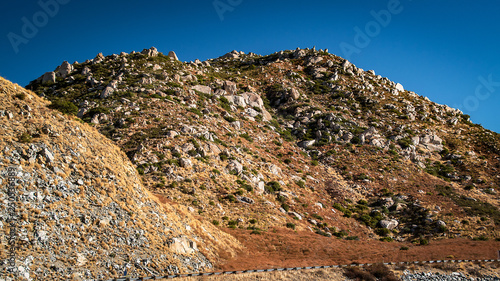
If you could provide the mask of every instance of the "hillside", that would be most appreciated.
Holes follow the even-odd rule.
[[[1,275],[19,280],[76,280],[109,278],[122,275],[126,268],[130,276],[141,276],[156,273],[174,273],[210,270],[220,251],[239,248],[237,242],[208,223],[201,222],[192,217],[186,209],[172,204],[165,204],[145,189],[135,168],[123,152],[109,140],[87,124],[48,108],[49,102],[15,84],[0,78],[0,164],[1,200],[0,213]]]
[[[265,56],[234,51],[216,59],[184,63],[172,52],[166,55],[151,47],[142,51],[105,56],[101,54],[82,63],[65,63],[30,83],[27,88],[52,102],[50,107],[78,117],[89,126],[93,126],[122,150],[133,164],[147,190],[166,201],[186,208],[200,221],[214,225],[248,243],[271,240],[274,234],[286,231],[293,236],[312,232],[320,239],[334,239],[410,243],[423,245],[438,239],[465,238],[479,240],[500,239],[499,176],[499,135],[470,122],[469,117],[456,109],[437,104],[370,70],[365,71],[326,50],[302,49],[279,52]]]

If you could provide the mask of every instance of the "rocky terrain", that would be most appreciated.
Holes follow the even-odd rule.
[[[0,201],[0,241],[2,249],[0,253],[2,280],[69,280],[98,279],[119,276],[126,270],[133,276],[149,275],[155,273],[174,273],[191,271],[210,270],[221,249],[228,251],[239,248],[237,242],[208,223],[201,222],[191,216],[185,208],[164,204],[144,188],[136,169],[121,150],[90,126],[71,117],[47,108],[48,102],[19,86],[0,78],[1,131],[0,150]]]
[[[499,135],[470,122],[469,117],[456,109],[437,104],[370,70],[365,71],[326,50],[302,49],[283,51],[265,56],[234,51],[218,58],[205,61],[181,62],[173,51],[166,55],[153,48],[142,51],[105,56],[101,54],[82,63],[65,63],[30,83],[26,88],[51,102],[49,107],[67,115],[74,115],[81,120],[80,127],[93,127],[121,149],[138,173],[135,185],[143,184],[149,196],[184,210],[207,228],[224,231],[251,245],[270,240],[269,252],[279,249],[272,237],[285,231],[298,237],[312,232],[318,239],[353,241],[401,242],[416,246],[443,239],[465,238],[479,241],[500,239],[499,226],[500,218],[498,189],[500,185]],[[214,246],[204,255],[216,265],[232,260],[230,252],[219,250]],[[26,131],[28,147],[40,132]]]

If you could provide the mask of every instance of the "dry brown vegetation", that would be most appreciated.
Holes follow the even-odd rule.
[[[124,193],[132,195],[141,183],[147,189],[142,196],[162,206],[167,217],[175,222],[174,233],[181,235],[189,223],[200,251],[218,268],[231,269],[289,265],[297,266],[344,262],[378,261],[444,258],[442,253],[469,258],[489,258],[500,243],[499,178],[499,135],[472,123],[459,111],[435,103],[410,91],[396,91],[394,82],[358,68],[341,58],[327,53],[310,50],[276,52],[268,56],[242,55],[233,59],[216,59],[197,64],[174,61],[161,54],[150,56],[138,53],[98,57],[92,61],[73,65],[73,76],[46,83],[33,82],[27,87],[52,101],[51,107],[71,114],[81,110],[81,119],[74,118],[55,138],[39,132],[45,123],[66,122],[72,118],[47,109],[47,102],[28,91],[17,92],[6,86],[13,96],[12,112],[21,112],[25,102],[35,100],[31,107],[44,113],[44,122],[28,118],[21,123],[11,122],[12,129],[5,131],[5,141],[17,141],[24,149],[31,143],[57,141],[66,146],[73,144],[94,148],[83,153],[86,160],[76,164],[74,173],[86,178],[80,192],[86,193],[84,186],[99,187],[88,199],[108,204]],[[133,182],[122,174],[118,177],[120,189],[110,187],[111,180],[88,175],[88,171],[102,171],[104,176],[118,170],[126,166]],[[133,197],[118,202],[120,207],[133,213],[141,199]],[[130,215],[139,228],[155,228],[143,215]],[[54,183],[73,176],[68,168],[55,171]],[[381,226],[382,219],[399,222],[392,231]],[[87,136],[74,139],[72,129],[76,124]],[[115,91],[108,97],[101,97],[102,88],[114,87]],[[30,167],[42,169],[46,163],[34,162]],[[67,198],[67,204],[76,210],[82,208]],[[249,92],[255,103],[241,101]],[[131,226],[130,221],[119,221],[119,226]],[[93,142],[106,143],[106,148],[96,147]],[[154,236],[147,236],[152,241],[164,241]],[[306,148],[303,141],[315,141]]]

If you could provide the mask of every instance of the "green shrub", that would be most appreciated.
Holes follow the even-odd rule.
[[[279,182],[273,181],[266,183],[265,189],[268,193],[273,194],[276,192],[280,191],[282,190],[280,185]]]
[[[473,238],[474,241],[488,241],[489,239],[489,238],[483,235],[476,237]]]
[[[199,116],[200,117],[204,116],[203,115],[203,114],[199,109],[195,108],[189,108],[189,111]]]
[[[18,138],[19,142],[24,143],[30,143],[32,141],[32,137],[29,133],[25,132],[21,134]]]
[[[305,182],[302,180],[297,181],[296,183],[299,187],[304,188],[305,186]]]
[[[19,93],[18,93],[14,96],[18,99],[23,100],[26,98],[26,94],[23,92]]]
[[[226,99],[228,98],[222,97],[219,98],[220,106],[227,111],[231,111],[230,104],[229,100]]]
[[[315,214],[310,215],[314,218],[320,220],[324,220],[322,216],[319,215],[314,213]]]
[[[285,204],[284,202],[281,206],[286,212],[288,212],[290,208],[289,205]]]
[[[341,230],[337,232],[332,231],[333,235],[340,238],[347,236],[349,234],[346,231],[342,230]]]
[[[413,144],[413,143],[412,139],[411,139],[407,137],[407,138],[400,139],[397,141],[399,145],[400,145],[402,149],[408,148],[409,146]]]
[[[71,102],[66,100],[60,99],[59,99],[52,101],[52,102],[49,106],[49,108],[57,110],[65,114],[72,115],[76,115],[78,112],[78,107]]]
[[[380,236],[387,236],[390,232],[390,230],[385,228],[377,228],[375,231],[376,234]]]
[[[167,162],[167,164],[175,166],[180,166],[179,160],[175,159],[169,159],[165,162]]]
[[[429,241],[428,240],[424,238],[420,238],[419,240],[419,244],[422,245],[428,245],[429,243]]]
[[[240,138],[241,137],[245,139],[250,142],[253,142],[253,140],[251,136],[247,133],[243,133],[245,134],[240,134]]]
[[[353,144],[361,144],[361,140],[359,136],[355,136],[349,141]]]
[[[231,122],[229,123],[233,122],[238,120],[236,119],[235,118],[228,115],[227,115],[223,117],[225,118],[224,119],[229,122]]]
[[[286,227],[291,229],[295,230],[295,226],[296,228],[295,224],[289,222],[289,223],[286,224]]]

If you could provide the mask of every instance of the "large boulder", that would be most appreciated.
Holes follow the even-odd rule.
[[[190,159],[185,158],[181,158],[179,162],[180,166],[184,168],[190,168],[192,165],[192,163]]]
[[[224,89],[227,93],[232,95],[236,94],[237,90],[237,86],[236,83],[229,81],[224,81]]]
[[[55,72],[46,72],[46,73],[42,75],[39,79],[43,85],[43,83],[45,83],[52,82],[50,83],[55,83],[56,79],[56,75]]]
[[[155,57],[157,56],[159,52],[158,51],[155,47],[151,47],[150,49],[145,49],[141,52],[142,54],[147,56],[150,57]]]
[[[289,92],[289,97],[294,100],[298,100],[300,97],[300,93],[297,89],[293,88],[291,88],[291,90]]]
[[[308,148],[312,146],[317,141],[313,140],[306,140],[301,142],[300,143],[299,141],[298,146],[304,148]]]
[[[212,90],[209,86],[199,85],[194,85],[196,86],[192,86],[191,89],[205,94],[212,94]]]
[[[402,84],[398,83],[397,83],[395,87],[396,89],[397,90],[401,92],[405,91],[404,90],[404,88]]]
[[[434,134],[426,134],[428,135],[424,135],[420,136],[419,144],[425,148],[429,150],[439,152],[443,150],[442,139],[438,136]]]
[[[241,163],[240,163],[236,160],[230,160],[229,163],[226,168],[227,168],[229,172],[234,173],[240,175],[243,171],[243,167]]]
[[[264,103],[262,99],[258,94],[250,92],[246,92],[241,95],[247,104],[248,106],[253,107],[259,108],[262,114],[263,118],[264,121],[268,121],[272,119],[272,115],[268,112],[264,106]]]
[[[58,77],[66,78],[68,75],[72,73],[74,69],[73,65],[72,65],[66,61],[64,61],[61,65],[56,68],[55,72]]]
[[[220,57],[221,58],[225,59],[226,58],[231,59],[235,59],[240,57],[241,53],[235,50],[232,51]]]
[[[397,220],[392,219],[390,220],[381,220],[379,223],[381,227],[387,229],[392,230],[397,227],[399,223],[398,222]]]
[[[103,99],[107,98],[113,94],[115,90],[113,87],[109,86],[107,86],[102,92],[100,96],[101,99]]]
[[[176,61],[178,61],[178,58],[175,52],[174,51],[170,51],[168,54],[168,57]]]
[[[197,244],[193,241],[184,236],[180,236],[182,237],[175,237],[173,238],[167,243],[171,251],[177,254],[185,255],[194,253],[194,252],[198,251]]]

